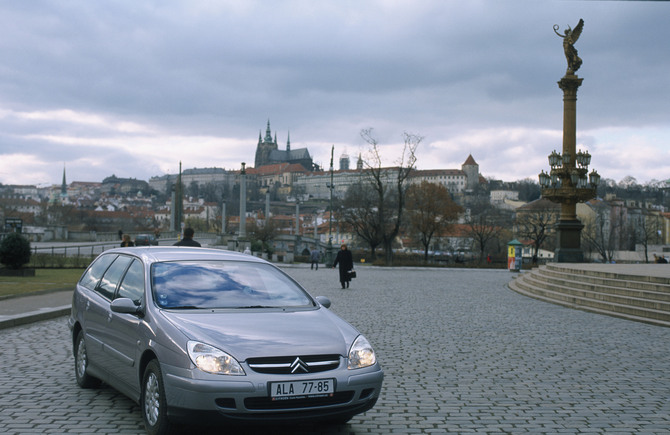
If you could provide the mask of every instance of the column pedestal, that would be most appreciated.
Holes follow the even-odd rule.
[[[584,260],[584,255],[580,245],[581,231],[584,226],[578,219],[573,220],[560,220],[556,226],[558,246],[555,252],[555,256],[554,261],[561,263],[582,263]]]

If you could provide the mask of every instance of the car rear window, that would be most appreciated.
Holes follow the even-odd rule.
[[[315,306],[313,300],[292,280],[273,266],[259,263],[228,261],[194,262],[193,261],[156,263],[152,266],[151,275],[153,296],[157,306],[165,308],[200,308],[204,309],[223,308],[297,307]]]

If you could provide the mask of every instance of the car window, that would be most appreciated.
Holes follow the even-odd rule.
[[[142,263],[135,258],[127,271],[118,289],[117,297],[121,297],[128,298],[134,301],[136,305],[140,305],[144,291],[144,273]]]
[[[261,263],[228,261],[192,262],[156,262],[152,267],[152,290],[154,299],[158,306],[166,308],[207,308],[296,307],[314,306],[312,299],[291,279],[273,266]]]
[[[79,284],[91,290],[95,289],[98,283],[109,266],[116,258],[117,254],[110,254],[108,255],[101,255],[95,260],[81,278]]]
[[[108,299],[112,299],[117,286],[128,265],[132,259],[126,256],[118,256],[104,274],[96,290]]]

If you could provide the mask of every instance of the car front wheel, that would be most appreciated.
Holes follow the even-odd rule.
[[[168,434],[170,431],[170,425],[167,416],[167,408],[161,370],[158,361],[154,359],[150,361],[145,370],[142,383],[141,400],[140,404],[143,416],[145,427],[148,433],[153,435],[162,434]]]
[[[84,337],[84,330],[78,332],[76,339],[74,343],[75,373],[77,384],[82,388],[94,388],[100,385],[101,381],[98,379],[88,374],[87,370],[89,361]]]

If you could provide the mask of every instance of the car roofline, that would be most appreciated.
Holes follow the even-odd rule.
[[[105,251],[106,254],[113,253],[125,254],[137,256],[143,258],[145,262],[153,263],[154,262],[184,260],[188,261],[227,260],[242,261],[272,264],[261,258],[238,252],[223,249],[179,246],[136,246],[132,247],[116,248]]]

